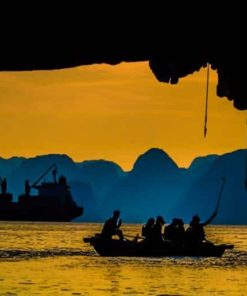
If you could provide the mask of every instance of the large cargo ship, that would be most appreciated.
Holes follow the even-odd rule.
[[[30,185],[28,180],[25,181],[25,192],[18,197],[18,201],[13,201],[13,195],[7,191],[7,181],[5,178],[1,179],[0,208],[0,220],[25,221],[70,221],[83,214],[83,208],[78,206],[77,205],[72,196],[70,190],[70,186],[68,185],[66,177],[62,175],[57,179],[57,172],[56,165],[54,164],[43,174],[31,185]],[[40,181],[51,171],[54,179],[50,182],[43,181],[39,186]],[[38,195],[31,195],[31,190],[34,189],[38,191]]]

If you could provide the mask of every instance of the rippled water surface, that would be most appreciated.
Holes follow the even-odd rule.
[[[0,222],[0,295],[247,295],[247,227],[232,226],[210,226],[206,228],[208,238],[217,243],[230,243],[235,245],[234,250],[227,250],[222,258],[121,258],[101,257],[96,254],[90,245],[83,243],[82,238],[92,235],[100,230],[103,225],[97,224],[50,223],[18,223]],[[134,235],[140,231],[141,225],[122,225],[125,234]]]

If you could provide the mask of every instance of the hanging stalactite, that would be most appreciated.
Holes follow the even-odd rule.
[[[207,129],[208,113],[208,102],[209,86],[209,75],[210,65],[211,64],[207,63],[207,71],[206,86],[206,90],[205,105],[205,109],[204,126],[204,137],[208,136],[207,135]]]

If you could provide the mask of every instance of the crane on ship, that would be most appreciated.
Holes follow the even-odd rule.
[[[31,185],[29,184],[29,180],[26,180],[25,183],[25,196],[29,196],[30,194],[30,190],[33,188],[38,189],[38,188],[37,184],[52,170],[53,177],[54,183],[55,185],[57,182],[57,177],[56,179],[57,173],[57,167],[55,163],[53,163],[37,180]]]
[[[57,167],[55,163],[53,163],[38,179],[29,187],[31,188],[35,188],[36,186],[42,179],[43,178],[52,170],[52,172],[54,183],[57,183],[57,178],[56,180],[57,172]]]

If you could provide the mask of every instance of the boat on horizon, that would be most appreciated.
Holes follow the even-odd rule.
[[[57,172],[56,165],[52,164],[31,186],[28,180],[25,181],[25,192],[19,196],[17,202],[13,202],[13,195],[7,191],[7,181],[5,178],[1,180],[0,207],[0,220],[5,221],[30,221],[63,222],[68,222],[82,215],[83,213],[83,208],[77,205],[72,196],[66,177],[62,175],[57,179]],[[39,182],[52,170],[53,181],[49,182],[43,181],[40,185]],[[35,189],[39,192],[36,196],[30,194],[31,189]]]

